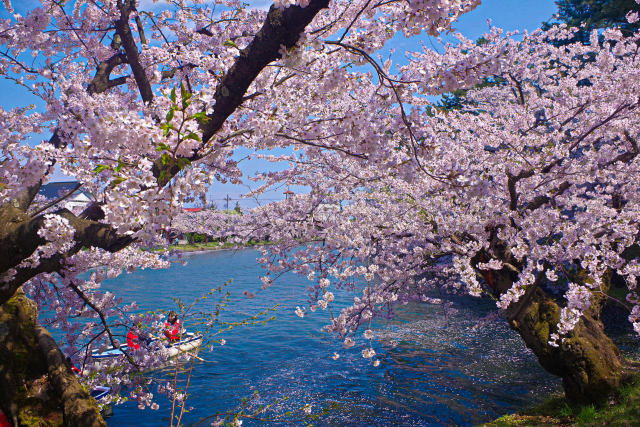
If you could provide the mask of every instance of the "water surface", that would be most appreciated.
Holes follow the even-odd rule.
[[[264,272],[255,261],[259,252],[249,249],[238,251],[221,251],[188,256],[187,266],[176,264],[166,270],[141,270],[104,283],[104,288],[115,291],[127,301],[137,301],[142,309],[172,309],[171,296],[189,302],[229,279],[234,279],[229,288],[233,300],[223,317],[234,320],[280,303],[275,320],[264,326],[238,328],[223,334],[228,344],[201,351],[200,356],[215,363],[197,363],[191,382],[189,404],[195,408],[182,419],[187,426],[219,411],[231,411],[239,405],[242,398],[258,390],[262,404],[269,404],[284,396],[290,399],[275,405],[274,413],[281,414],[310,402],[314,410],[334,403],[336,407],[314,425],[365,425],[390,426],[473,425],[528,406],[543,399],[552,391],[559,389],[559,381],[545,372],[502,318],[496,319],[476,328],[477,320],[496,307],[492,301],[467,299],[459,301],[457,313],[445,315],[442,306],[415,304],[401,308],[393,320],[377,323],[375,348],[382,365],[374,367],[361,356],[361,346],[346,351],[336,339],[320,331],[327,322],[327,313],[320,311],[301,319],[294,314],[295,305],[304,305],[306,299],[305,288],[310,285],[306,278],[291,274],[283,276],[268,290],[260,291],[260,277]],[[114,407],[114,416],[108,419],[109,426],[169,425],[170,404],[160,396],[160,410],[138,410],[136,404],[128,403]],[[243,425],[267,425],[253,420],[245,420]],[[342,355],[336,362],[330,358],[335,350]],[[246,298],[244,291],[258,294],[255,298]],[[392,348],[392,340],[400,343]]]

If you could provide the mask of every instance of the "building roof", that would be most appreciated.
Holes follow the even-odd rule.
[[[184,208],[183,206],[182,211],[185,212],[198,212],[203,210],[205,209],[201,207],[199,208]]]
[[[56,199],[61,196],[66,194],[79,184],[77,181],[67,181],[65,182],[52,182],[44,185],[40,188],[39,193],[48,199]],[[90,194],[80,188],[74,193],[74,197],[82,194],[88,198],[90,198]]]

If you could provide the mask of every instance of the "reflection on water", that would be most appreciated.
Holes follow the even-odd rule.
[[[288,400],[274,405],[274,412],[281,414],[309,402],[315,410],[335,402],[336,407],[328,416],[317,421],[314,425],[472,425],[540,401],[551,391],[559,389],[559,381],[543,371],[515,333],[510,331],[503,319],[493,320],[476,329],[477,319],[486,315],[494,306],[494,302],[466,299],[457,300],[457,312],[445,316],[441,306],[413,304],[399,309],[394,320],[376,324],[376,351],[382,362],[378,368],[362,359],[359,347],[345,351],[337,340],[320,332],[321,327],[327,323],[326,313],[322,312],[300,319],[294,314],[295,306],[304,304],[307,280],[293,275],[286,275],[265,292],[260,290],[262,271],[255,261],[258,252],[249,249],[236,252],[227,251],[190,256],[188,266],[176,265],[164,271],[139,271],[110,282],[106,287],[139,304],[144,309],[170,308],[170,296],[178,296],[187,302],[231,278],[234,301],[225,314],[228,321],[279,303],[276,320],[267,326],[235,329],[224,335],[228,345],[201,353],[202,358],[216,363],[198,363],[192,376],[189,403],[196,408],[184,418],[187,425],[216,412],[231,410],[239,405],[240,399],[258,390],[262,405],[288,395]],[[150,425],[168,425],[170,405],[161,400],[161,410],[140,412],[132,402],[116,407],[114,416],[108,420],[109,426]],[[252,300],[241,295],[243,291],[257,293]],[[342,355],[336,362],[330,358],[335,350]],[[246,419],[243,425],[260,424]]]

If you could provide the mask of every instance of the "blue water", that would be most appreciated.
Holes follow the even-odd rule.
[[[176,264],[166,270],[141,270],[104,283],[103,288],[117,292],[128,301],[136,301],[142,309],[173,308],[172,296],[189,302],[231,278],[232,301],[222,318],[233,320],[278,304],[276,319],[265,326],[241,327],[222,334],[228,344],[202,350],[200,356],[210,362],[197,362],[192,377],[188,405],[195,408],[183,417],[183,424],[190,425],[217,412],[232,411],[239,406],[241,399],[258,390],[260,404],[270,404],[286,395],[290,399],[276,403],[270,416],[282,416],[286,411],[299,409],[304,403],[310,403],[314,411],[335,403],[329,414],[315,421],[313,425],[370,425],[385,426],[474,425],[535,403],[559,388],[559,381],[543,371],[515,333],[499,318],[476,328],[477,320],[495,307],[492,301],[470,300],[459,301],[457,313],[445,315],[442,306],[416,304],[403,307],[392,321],[377,321],[375,328],[375,348],[382,363],[376,368],[361,357],[361,346],[345,351],[337,340],[320,330],[328,321],[327,312],[318,311],[300,320],[294,313],[296,305],[304,306],[308,279],[291,274],[282,276],[269,290],[260,291],[262,270],[256,262],[257,250],[213,252],[188,256],[186,266]],[[170,402],[159,396],[160,410],[140,410],[131,402],[114,407],[114,416],[108,419],[109,426],[152,426],[169,424]],[[273,423],[245,419],[243,425],[269,425]],[[342,355],[336,362],[330,358],[335,350]],[[246,298],[244,291],[258,294],[255,298]],[[389,344],[393,339],[400,343],[395,349]],[[292,421],[289,425],[305,425],[299,421]]]

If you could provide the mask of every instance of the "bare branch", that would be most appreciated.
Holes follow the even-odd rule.
[[[77,183],[70,191],[49,203],[32,213],[29,214],[33,217],[34,217],[38,215],[46,210],[51,207],[68,198],[69,197],[79,189],[82,185],[81,183]]]

